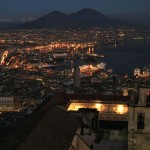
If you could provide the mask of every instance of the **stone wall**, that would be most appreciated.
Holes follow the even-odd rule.
[[[128,150],[149,150],[150,148],[150,107],[129,107],[129,114],[128,131]],[[143,122],[142,124],[141,122],[142,126],[139,126],[143,128],[138,128],[139,118],[138,119],[139,114],[142,114],[144,118]]]

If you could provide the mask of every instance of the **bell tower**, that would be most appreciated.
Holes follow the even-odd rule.
[[[150,86],[145,85],[147,86],[141,86],[139,93],[139,100],[138,104],[133,104],[129,106],[129,111],[128,128],[128,150],[149,150],[150,144],[150,140],[149,142],[150,136],[150,114]]]

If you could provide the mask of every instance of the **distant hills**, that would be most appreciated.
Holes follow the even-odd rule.
[[[25,24],[21,27],[28,28],[42,28],[59,27],[89,27],[105,25],[122,24],[124,23],[121,21],[116,20],[106,16],[103,14],[95,10],[87,8],[86,8],[72,14],[66,14],[58,11],[54,11],[38,19]]]
[[[63,28],[73,28],[82,27],[80,28],[94,27],[106,25],[134,25],[131,23],[129,23],[111,18],[93,9],[87,8],[86,8],[72,14],[66,14],[59,11],[55,11],[51,12],[48,14],[33,21],[17,26],[15,27],[24,28],[28,28],[26,29],[35,28],[50,28],[54,27]],[[13,27],[11,24],[10,27]],[[1,29],[1,25],[0,23],[0,27]],[[4,23],[2,26],[4,27]],[[9,27],[9,25],[6,26]]]

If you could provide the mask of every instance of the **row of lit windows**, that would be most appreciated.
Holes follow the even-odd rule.
[[[13,106],[4,105],[0,105],[0,109],[9,108],[9,109],[13,109]]]
[[[15,98],[12,97],[0,97],[0,102],[2,100],[6,100],[11,101]]]
[[[5,102],[13,102],[13,99],[8,100],[2,99],[4,100],[0,100],[0,103]]]

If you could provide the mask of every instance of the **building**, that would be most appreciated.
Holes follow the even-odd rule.
[[[79,66],[78,66],[74,68],[74,86],[75,88],[79,88],[80,86],[80,70]]]
[[[92,147],[87,144],[77,133],[74,137],[70,147],[69,150],[92,150]]]
[[[0,149],[31,149],[72,150],[97,150],[102,149],[141,150],[149,150],[150,144],[150,114],[150,109],[149,105],[150,97],[150,86],[144,86],[140,88],[140,98],[135,96],[111,96],[91,94],[77,95],[79,94],[67,94],[55,95],[47,102],[42,105],[23,122],[16,131],[0,141]]]
[[[145,68],[143,71],[143,77],[147,77],[150,76],[150,68]]]
[[[141,71],[139,68],[135,68],[134,72],[134,76],[148,77],[150,76],[150,67],[144,67]]]
[[[128,150],[149,150],[150,146],[150,110],[150,86],[144,86],[140,88],[140,95],[139,102],[137,105],[131,104],[133,105],[129,107],[129,111],[128,128]]]
[[[134,72],[134,76],[140,76],[141,74],[141,72],[139,68],[135,68]]]
[[[81,93],[78,100],[75,95],[70,95],[70,98],[73,98],[69,102],[66,108],[68,112],[74,116],[80,116],[82,121],[80,127],[78,128],[76,140],[79,146],[81,146],[82,145],[82,140],[81,142],[80,138],[89,146],[84,145],[81,147],[87,147],[83,150],[88,150],[89,148],[95,150],[104,149],[108,149],[117,150],[115,149],[127,150],[127,143],[128,129],[127,131],[128,123],[128,106],[130,102],[131,98],[130,96],[116,96],[96,95],[92,95],[88,94],[84,95],[84,97]],[[135,97],[136,102],[137,104],[137,97]],[[83,128],[82,126],[83,123]]]
[[[35,111],[24,121],[17,127],[16,131],[2,139],[0,142],[0,149],[13,149],[17,150],[30,149],[39,149],[62,150],[94,150],[96,145],[102,145],[98,144],[93,145],[92,143],[88,143],[84,138],[89,137],[95,138],[95,133],[93,133],[93,129],[90,132],[92,132],[92,135],[86,134],[82,135],[80,130],[81,128],[81,117],[74,115],[69,112],[67,112],[63,106],[67,106],[69,99],[75,99],[77,95],[73,94],[61,95],[56,94],[46,103],[42,105]],[[80,99],[88,105],[93,109],[86,109],[82,108],[78,114],[82,115],[85,121],[87,121],[91,126],[91,120],[93,125],[92,128],[96,128],[98,124],[97,123],[98,112],[94,106],[95,106],[99,109],[101,109],[100,105],[95,103],[94,98],[95,100],[99,99],[103,100],[107,100],[108,103],[112,102],[112,99],[116,99],[120,105],[120,98],[121,98],[122,102],[123,103],[127,104],[129,97],[118,97],[106,96],[100,98],[99,95],[84,95],[80,94]],[[107,117],[105,115],[110,114],[110,110],[112,107],[110,106],[108,113],[104,113],[103,118]],[[87,103],[84,98],[90,101],[93,96],[93,103]],[[118,108],[121,113],[126,109],[122,109],[122,106]],[[111,119],[118,116],[118,114],[114,113]],[[110,104],[104,104],[106,107]],[[99,142],[99,138],[95,139]],[[124,117],[127,117],[126,112]],[[100,113],[100,117],[102,117]],[[88,128],[88,134],[89,130]],[[91,140],[94,141],[94,139]],[[126,142],[123,146],[126,144]]]
[[[13,96],[11,97],[0,97],[0,112],[4,112],[15,111],[20,111],[22,108],[21,103],[20,103],[18,98]]]

